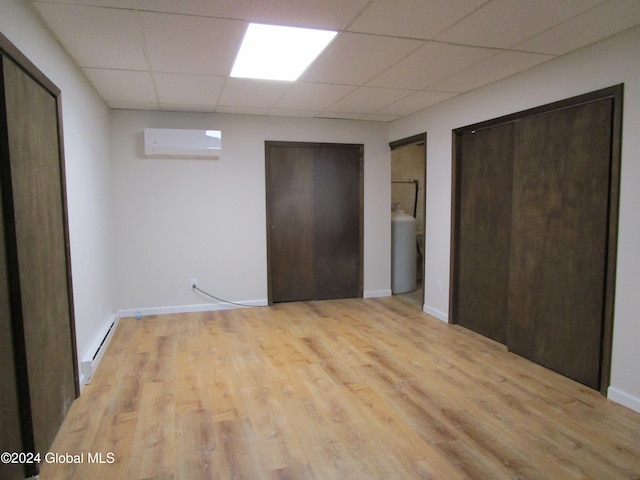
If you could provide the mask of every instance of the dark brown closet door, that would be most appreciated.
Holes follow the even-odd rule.
[[[17,268],[10,278],[12,294],[18,301],[13,301],[13,320],[23,336],[24,365],[18,364],[18,375],[28,386],[28,401],[21,401],[22,408],[28,409],[32,438],[24,438],[25,450],[46,453],[76,395],[74,348],[72,337],[72,323],[66,253],[65,224],[58,130],[57,99],[5,56],[3,61],[7,127],[13,210],[13,218],[4,225],[10,224],[12,232],[5,231],[5,235],[15,236],[14,251],[7,253],[17,261]]]
[[[312,299],[315,295],[314,230],[314,153],[312,149],[304,147],[269,146],[267,152],[267,205],[269,230],[268,234],[269,284],[271,295],[271,301],[276,302]]]
[[[0,224],[0,370],[2,374],[0,384],[0,405],[2,405],[2,411],[0,415],[0,452],[21,452],[23,448],[20,427],[20,414],[18,406],[18,388],[15,376],[15,364],[11,322],[11,317],[8,276],[8,267],[5,247],[4,220]],[[25,477],[22,465],[0,463],[0,479],[21,479]],[[2,168],[0,168],[0,199],[2,196]],[[0,220],[3,220],[2,210],[0,207]],[[6,145],[2,145],[3,153],[6,149]]]
[[[509,325],[508,346],[514,352],[594,388],[599,388],[603,323],[611,154],[612,99],[605,99],[517,121],[513,196],[509,302]]]
[[[457,137],[458,174],[460,179],[459,192],[459,240],[458,273],[455,277],[457,298],[454,322],[502,343],[507,343],[508,296],[509,274],[513,140],[513,124],[508,124],[462,134]]]
[[[351,298],[360,296],[360,196],[359,192],[360,158],[359,148],[349,147],[332,146],[315,148],[314,197],[315,248],[316,288],[315,299]]]
[[[267,142],[266,150],[269,293],[270,302],[356,297],[361,295],[361,175],[359,146],[348,146],[321,144],[289,144],[281,142]]]

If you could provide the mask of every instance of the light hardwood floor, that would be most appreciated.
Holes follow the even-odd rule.
[[[85,455],[81,464],[44,464],[40,479],[330,479],[587,479],[640,479],[640,415],[613,403],[590,389],[507,352],[503,346],[457,326],[446,325],[401,300],[392,297],[280,304],[270,307],[122,320],[93,380],[73,406],[52,447],[53,452]],[[101,453],[106,462],[112,452],[115,462],[99,464],[88,462],[87,455]]]

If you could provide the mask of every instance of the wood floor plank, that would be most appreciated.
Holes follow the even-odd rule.
[[[640,478],[640,415],[612,402],[593,390],[510,353],[501,345],[465,329],[439,322],[405,301],[389,298],[286,303],[264,308],[240,309],[120,320],[100,366],[93,379],[73,405],[51,449],[53,453],[85,453],[84,461],[76,464],[52,463],[42,465],[40,480],[77,479],[343,479],[636,479]],[[88,462],[88,454],[100,454],[113,462]]]

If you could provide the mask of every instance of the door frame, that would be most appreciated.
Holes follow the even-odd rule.
[[[424,305],[426,293],[426,261],[427,229],[426,225],[427,221],[427,205],[426,201],[427,183],[427,132],[422,132],[422,133],[390,142],[388,145],[392,151],[406,146],[424,144],[424,167],[422,179],[420,179],[423,183],[423,190],[420,201],[422,202],[424,215],[424,250],[422,253],[422,262],[421,269],[423,294],[422,303]]]
[[[358,144],[336,143],[289,141],[283,141],[267,140],[265,143],[265,197],[267,256],[267,275],[268,305],[273,305],[272,285],[271,250],[271,241],[270,194],[269,188],[270,180],[270,147],[296,148],[330,147],[347,147],[358,148],[359,156],[358,192],[359,228],[358,278],[358,295],[361,299],[363,295],[363,290],[364,240],[364,144]]]
[[[452,141],[452,195],[450,267],[449,323],[457,323],[459,252],[461,230],[460,226],[461,170],[461,152],[460,143],[462,134],[514,122],[521,119],[556,111],[582,104],[604,99],[612,99],[612,127],[610,176],[608,206],[608,226],[605,265],[603,322],[600,370],[600,391],[605,397],[610,381],[610,377],[614,312],[617,248],[621,152],[623,101],[624,83],[613,86],[482,122],[454,129]]]

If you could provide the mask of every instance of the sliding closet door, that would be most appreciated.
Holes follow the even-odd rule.
[[[604,393],[609,384],[615,282],[623,85],[619,85],[455,130],[456,154],[453,174],[454,188],[451,320],[505,344],[509,350]]]
[[[612,99],[605,99],[519,120],[516,126],[509,301],[509,329],[508,346],[512,351],[594,388],[599,388],[605,290],[611,155]]]
[[[315,148],[315,164],[314,179],[315,201],[314,213],[315,223],[315,237],[316,299],[351,298],[361,296],[360,287],[360,181],[360,150],[356,147],[331,146]]]
[[[0,404],[2,408],[0,415],[0,452],[22,452],[22,445],[20,425],[20,414],[18,406],[18,387],[14,373],[16,368],[12,335],[10,302],[7,259],[5,247],[4,222],[2,209],[0,208],[0,255],[0,370],[2,374],[2,380],[0,384]],[[18,464],[10,464],[0,463],[0,479],[24,479],[23,467]],[[2,186],[4,173],[0,166],[0,198],[2,198]],[[2,145],[2,155],[4,156],[6,145]]]
[[[12,195],[12,219],[5,218],[5,235],[13,238],[6,244],[12,246],[7,255],[16,262],[9,279],[12,296],[12,321],[23,342],[16,356],[18,363],[18,381],[23,383],[29,398],[20,400],[23,411],[23,432],[30,432],[23,439],[25,447],[23,451],[46,453],[76,395],[76,382],[65,229],[65,223],[59,141],[57,99],[13,62],[4,56],[3,61],[10,181],[3,179],[3,188],[10,187]]]
[[[506,343],[508,306],[509,264],[511,218],[512,161],[513,153],[513,124],[508,124],[461,134],[457,139],[457,160],[456,167],[459,178],[459,221],[460,238],[458,245],[458,272],[455,276],[457,298],[454,322],[502,343]]]
[[[269,259],[269,284],[272,302],[304,300],[314,298],[315,294],[314,247],[315,241],[313,208],[314,210],[314,153],[312,149],[305,147],[267,146],[267,195]]]
[[[268,142],[266,146],[266,174],[268,237],[269,302],[357,297],[362,295],[361,223],[362,207],[361,148],[357,145],[315,144]]]

